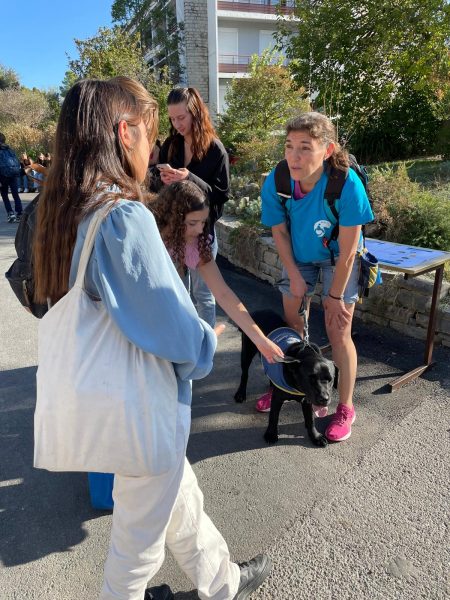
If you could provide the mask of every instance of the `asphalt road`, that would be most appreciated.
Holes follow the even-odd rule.
[[[421,361],[423,343],[395,332],[354,321],[359,362],[355,401],[357,417],[350,440],[324,449],[313,447],[305,436],[299,404],[291,402],[284,406],[280,419],[280,442],[268,447],[262,438],[268,416],[254,412],[254,399],[267,388],[260,364],[254,364],[251,372],[248,401],[242,405],[234,404],[233,395],[239,380],[240,336],[231,323],[220,339],[214,370],[210,376],[194,385],[193,422],[188,454],[204,493],[206,510],[226,539],[234,559],[243,560],[265,550],[275,563],[270,578],[251,598],[257,600],[379,600],[444,599],[450,597],[448,528],[450,351],[439,347],[435,353],[436,366],[415,382],[391,394],[386,384]],[[101,584],[103,563],[107,552],[111,514],[90,508],[86,474],[52,473],[33,469],[32,464],[38,321],[20,307],[4,278],[0,278],[0,413],[0,600],[96,600]],[[280,298],[274,288],[220,262],[225,278],[250,310],[266,307],[280,309]],[[178,600],[196,600],[192,586],[169,555],[153,583],[169,582]],[[6,223],[5,215],[0,212],[0,270],[3,274],[15,257],[13,242],[16,226]],[[310,338],[319,343],[325,342],[321,310],[314,307],[310,325]],[[326,428],[327,418],[318,421],[320,429]]]

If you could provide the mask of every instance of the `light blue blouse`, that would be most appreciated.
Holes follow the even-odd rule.
[[[211,327],[199,317],[162,241],[154,218],[150,211],[140,202],[120,200],[112,209],[101,225],[96,237],[93,251],[88,266],[85,279],[85,288],[93,298],[101,300],[112,319],[127,339],[143,350],[173,363],[178,385],[178,399],[183,404],[191,404],[191,380],[204,378],[212,368],[217,339]],[[80,223],[72,259],[69,282],[69,287],[73,286],[86,233],[92,214]]]

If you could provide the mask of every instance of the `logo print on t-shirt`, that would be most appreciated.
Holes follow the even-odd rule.
[[[319,238],[321,238],[325,235],[326,231],[327,228],[328,230],[331,226],[331,222],[327,220],[319,220],[321,221],[317,221],[314,225],[314,230],[316,234]]]

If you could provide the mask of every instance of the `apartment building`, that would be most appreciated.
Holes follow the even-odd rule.
[[[161,14],[165,13],[166,41],[172,36],[179,36],[181,42],[178,46],[178,55],[181,66],[180,84],[196,87],[208,104],[212,115],[224,109],[227,85],[233,77],[245,77],[252,54],[260,54],[275,43],[273,35],[276,30],[277,16],[280,12],[288,18],[293,12],[294,0],[156,0],[150,4],[146,14],[148,27],[152,28],[152,14],[157,15],[161,23]],[[146,58],[157,70],[169,60],[163,44],[152,44],[151,34],[145,36],[148,47]],[[168,52],[176,52],[172,49]]]

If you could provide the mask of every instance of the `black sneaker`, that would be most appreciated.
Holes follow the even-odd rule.
[[[252,592],[258,588],[269,574],[272,564],[270,559],[267,555],[261,554],[247,562],[239,563],[240,571],[240,581],[237,593],[233,600],[247,600]]]
[[[174,596],[170,588],[167,584],[164,584],[159,586],[148,588],[145,590],[144,600],[174,600]]]
[[[8,214],[8,220],[7,218],[8,223],[14,223],[16,222],[16,218],[15,214],[11,212],[11,213]]]

